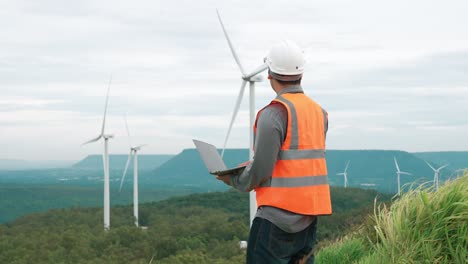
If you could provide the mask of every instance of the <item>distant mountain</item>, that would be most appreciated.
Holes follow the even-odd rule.
[[[151,177],[151,181],[155,181],[162,184],[177,185],[187,187],[206,187],[210,190],[226,190],[227,186],[216,180],[214,175],[209,174],[197,150],[195,149],[184,149],[182,152],[163,164],[154,171],[153,175],[145,175]],[[224,155],[225,164],[229,167],[233,167],[247,160],[248,160],[248,153],[247,149],[227,149]]]
[[[42,169],[63,168],[72,165],[75,161],[57,160],[48,160],[34,161],[15,159],[0,159],[0,170],[21,170],[38,169]]]
[[[449,164],[448,168],[455,170],[461,169],[468,168],[468,151],[446,151],[442,152],[421,152],[411,153],[420,158],[437,164],[441,166],[447,164]]]
[[[382,150],[330,150],[326,152],[329,178],[332,185],[343,186],[343,176],[335,175],[343,171],[348,160],[350,161],[348,172],[348,181],[350,186],[376,189],[383,192],[394,193],[397,191],[397,183],[396,168],[394,158],[396,158],[401,171],[410,173],[413,175],[401,175],[401,186],[415,181],[420,183],[432,180],[434,174],[424,161],[414,155],[404,151]],[[452,172],[447,172],[442,170],[441,181]]]
[[[348,160],[350,161],[348,172],[348,179],[350,186],[354,187],[375,189],[387,193],[395,193],[397,189],[396,170],[394,160],[395,156],[402,171],[408,172],[414,174],[410,176],[406,175],[401,175],[401,184],[403,185],[414,181],[423,182],[431,181],[433,178],[433,172],[423,160],[412,154],[404,151],[380,150],[327,150],[326,156],[330,183],[336,186],[343,186],[343,176],[335,175],[343,171]],[[203,186],[221,191],[224,187],[220,182],[215,180],[213,175],[209,174],[200,157],[196,149],[186,149],[159,167],[154,171],[154,175],[146,175],[151,177],[150,181],[166,184],[186,186]],[[225,153],[224,159],[228,167],[234,166],[248,159],[248,149],[227,149]],[[441,182],[453,173],[449,170],[443,170],[441,176]]]
[[[138,154],[138,168],[142,170],[149,170],[154,169],[158,167],[165,162],[172,158],[175,155],[168,155],[164,154],[160,155],[152,155]],[[102,155],[90,155],[82,160],[76,163],[72,166],[73,168],[86,169],[103,169],[103,162]],[[126,162],[128,158],[128,154],[118,154],[109,156],[110,164],[110,169],[124,169]],[[133,162],[129,164],[129,169],[133,167]]]

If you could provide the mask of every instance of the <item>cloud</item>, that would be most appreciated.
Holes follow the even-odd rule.
[[[222,144],[240,86],[240,72],[233,59],[217,20],[215,8],[219,9],[240,58],[247,71],[258,66],[271,44],[281,38],[293,38],[305,48],[308,61],[303,83],[306,92],[330,112],[329,147],[344,148],[459,149],[468,148],[461,140],[468,131],[466,116],[468,101],[468,34],[465,1],[437,3],[395,1],[386,4],[368,0],[347,3],[335,0],[314,2],[302,1],[292,3],[281,1],[220,2],[212,0],[190,1],[80,1],[65,4],[58,0],[40,1],[9,1],[0,3],[0,92],[0,147],[10,150],[6,158],[24,158],[77,159],[89,153],[101,151],[99,144],[80,148],[82,142],[96,133],[101,124],[107,83],[110,73],[114,76],[110,95],[108,130],[117,135],[112,144],[112,152],[127,152],[123,115],[127,113],[135,138],[149,144],[148,153],[176,153],[186,147],[192,147],[191,138],[206,139],[218,145]],[[248,89],[246,91],[228,146],[247,147],[249,134]],[[267,81],[256,84],[256,109],[263,107],[275,96]],[[451,136],[443,142],[437,139],[444,138],[448,132]]]

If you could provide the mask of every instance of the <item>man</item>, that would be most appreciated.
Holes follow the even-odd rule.
[[[254,127],[255,139],[255,155],[253,160],[240,175],[219,176],[216,178],[241,191],[256,191],[257,212],[251,228],[247,251],[247,263],[315,263],[312,251],[316,239],[317,215],[328,215],[332,214],[325,156],[325,141],[328,124],[327,112],[311,99],[304,94],[301,84],[305,61],[302,50],[292,41],[283,41],[272,47],[264,62],[269,66],[268,77],[272,88],[278,96],[267,106],[258,112]]]

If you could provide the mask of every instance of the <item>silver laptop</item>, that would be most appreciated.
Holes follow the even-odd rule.
[[[239,174],[244,170],[246,166],[241,166],[234,168],[228,169],[225,164],[215,146],[198,140],[192,139],[196,147],[210,174],[215,175]]]

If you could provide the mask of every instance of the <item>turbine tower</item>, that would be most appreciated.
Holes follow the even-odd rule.
[[[138,151],[145,145],[133,146],[132,147],[130,134],[127,122],[127,118],[125,116],[125,123],[129,142],[130,152],[128,157],[123,175],[121,180],[119,192],[121,191],[128,167],[132,158],[133,158],[134,163],[133,167],[134,171],[134,179],[133,177],[134,188],[133,192],[134,196],[133,200],[134,210],[134,222],[137,227],[139,226],[139,221],[138,204],[139,206],[138,197]]]
[[[347,171],[350,161],[348,159],[348,161],[345,168],[344,172],[335,174],[338,175],[343,175],[344,177],[344,188],[347,188],[348,184]]]
[[[440,170],[444,168],[450,164],[446,164],[442,166],[437,169],[436,169],[430,165],[427,161],[425,161],[428,166],[434,171],[434,180],[435,190],[437,191],[439,187],[439,180]]]
[[[397,171],[396,170],[397,175],[398,191],[398,196],[400,196],[400,190],[401,192],[400,187],[401,189],[400,180],[400,176],[401,174],[408,175],[412,175],[411,173],[400,171],[400,169],[396,159],[396,157],[394,157],[394,160]]]
[[[466,168],[462,169],[458,169],[455,171],[456,175],[456,177],[459,177],[464,175],[465,171],[467,171],[468,169]]]
[[[103,166],[104,172],[104,229],[105,231],[109,230],[110,226],[110,203],[109,180],[109,165],[108,142],[109,139],[113,138],[113,135],[105,134],[105,130],[106,116],[109,96],[110,88],[111,87],[112,75],[111,76],[108,85],[105,104],[104,114],[103,121],[100,134],[95,138],[88,141],[82,144],[84,145],[95,142],[103,138],[104,140]]]
[[[241,74],[242,81],[241,86],[234,109],[226,137],[225,139],[221,156],[223,157],[227,142],[235,119],[239,110],[239,109],[247,82],[249,83],[249,88],[250,92],[249,97],[250,120],[249,131],[250,135],[249,154],[249,160],[252,160],[254,155],[253,150],[253,127],[255,120],[255,82],[259,82],[263,80],[258,74],[262,72],[268,68],[268,67],[265,63],[250,73],[247,74],[239,59],[225,28],[218,10],[217,11],[218,18],[224,34],[230,48],[232,54],[240,70]],[[255,195],[253,191],[249,193],[250,207],[250,226],[256,213],[256,204]]]

